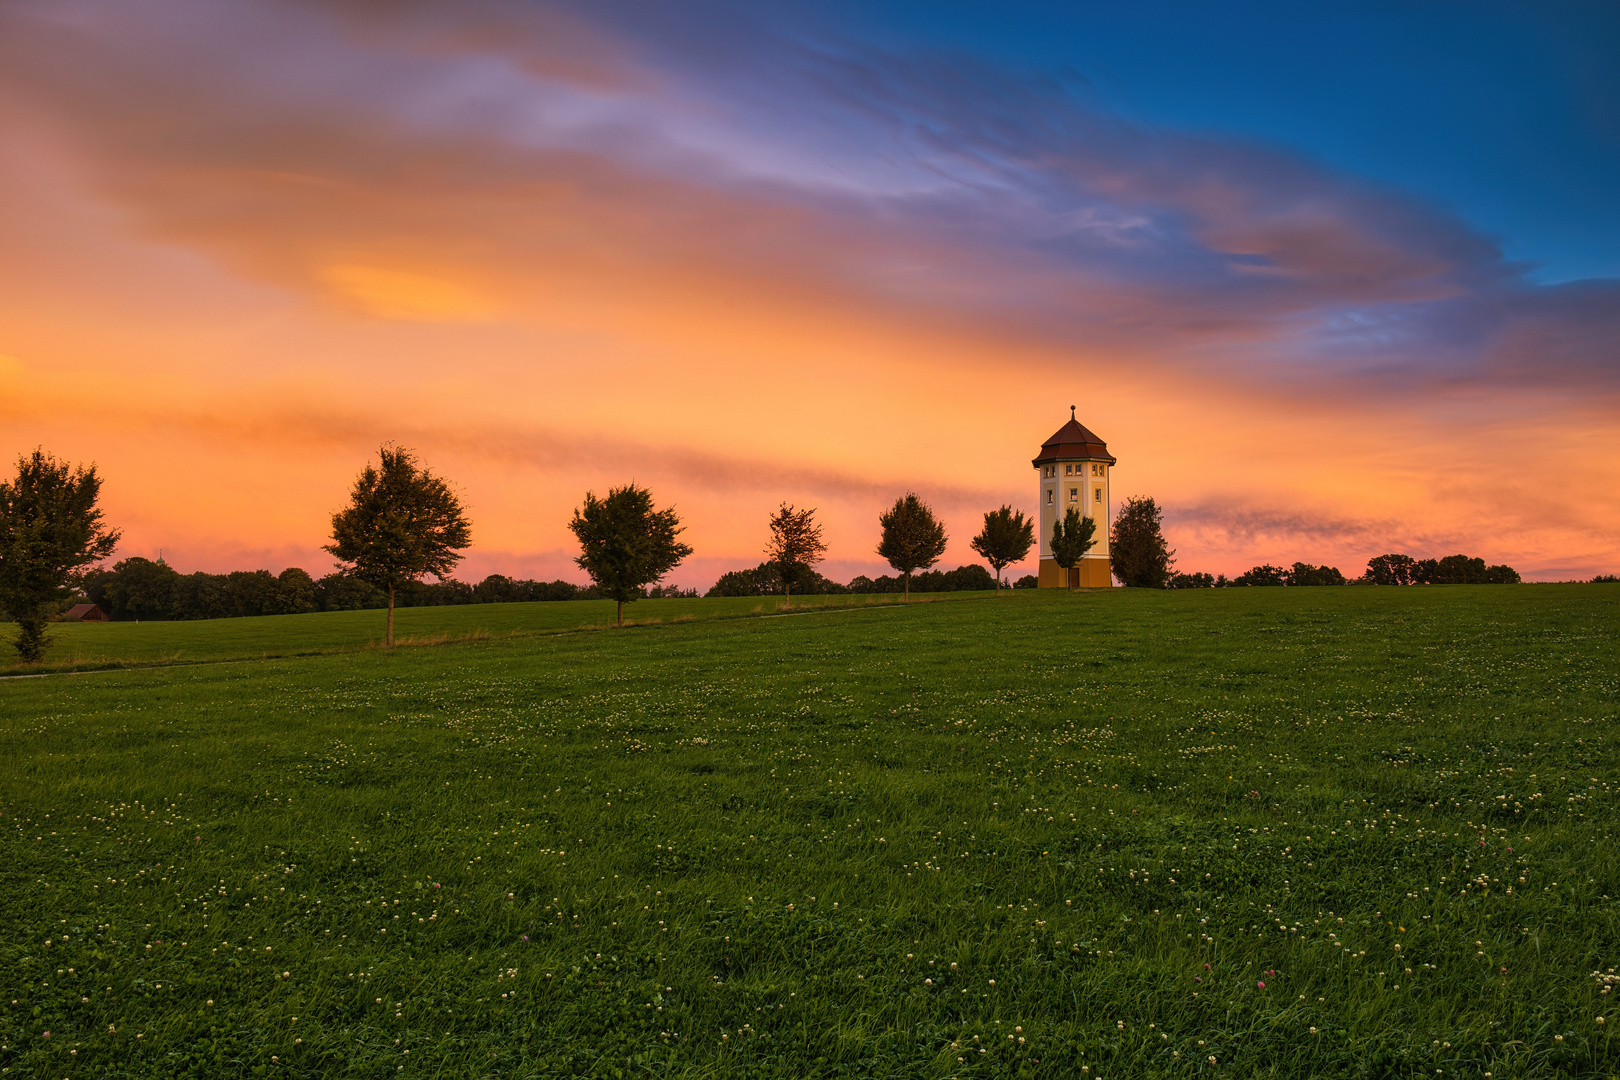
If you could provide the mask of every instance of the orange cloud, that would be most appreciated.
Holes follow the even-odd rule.
[[[318,271],[318,278],[328,285],[338,297],[357,306],[360,310],[380,318],[430,322],[487,322],[496,311],[492,302],[475,288],[445,277],[394,268],[344,263],[325,266]]]
[[[1613,283],[1541,291],[1516,280],[1490,244],[1433,210],[1271,151],[1110,124],[1013,80],[989,78],[972,94],[926,70],[845,57],[839,85],[877,86],[840,127],[858,147],[824,170],[814,135],[749,126],[755,99],[814,130],[798,109],[813,80],[721,99],[608,28],[502,5],[193,5],[188,20],[150,18],[168,6],[87,4],[96,17],[65,23],[26,3],[0,13],[0,118],[16,136],[0,154],[0,354],[0,427],[16,450],[38,443],[104,467],[108,504],[134,551],[215,569],[287,560],[320,570],[327,520],[362,460],[386,439],[413,445],[463,489],[477,526],[468,572],[570,573],[565,520],[582,493],[635,478],[680,507],[699,555],[677,580],[693,584],[759,559],[765,515],[782,499],[822,508],[840,573],[875,572],[875,514],[900,491],[916,489],[943,511],[958,563],[984,509],[1033,503],[1032,455],[1073,404],[1120,458],[1116,493],[1158,496],[1184,567],[1234,573],[1260,561],[1335,561],[1351,572],[1384,549],[1464,550],[1555,577],[1620,563],[1620,477],[1607,445],[1615,397]],[[874,131],[902,131],[897,166],[872,172]]]

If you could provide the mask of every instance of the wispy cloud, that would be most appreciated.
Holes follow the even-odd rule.
[[[65,159],[138,244],[203,259],[222,280],[263,285],[286,302],[256,299],[242,336],[216,364],[181,329],[149,330],[141,356],[184,355],[195,398],[125,396],[124,411],[187,438],[328,447],[347,456],[386,437],[444,448],[479,470],[512,466],[565,476],[658,475],[681,498],[794,486],[861,509],[913,483],[964,514],[1022,491],[1024,458],[1077,398],[1098,430],[1134,432],[1122,459],[1159,483],[1189,550],[1467,540],[1491,517],[1492,485],[1435,501],[1445,468],[1487,468],[1469,446],[1484,435],[1522,446],[1561,412],[1594,425],[1620,392],[1620,282],[1603,280],[1544,287],[1446,208],[1271,144],[1125,122],[1069,75],[1008,70],[968,57],[896,52],[814,28],[805,11],[720,5],[576,5],[158,0],[15,0],[0,8],[0,110],[43,156]],[[1387,435],[1405,423],[1437,464],[1402,499],[1364,516],[1348,491],[1354,452],[1325,435],[1362,416]],[[1216,497],[1187,425],[1216,441],[1230,428],[1292,431],[1245,510]],[[1578,486],[1546,486],[1525,549],[1550,558],[1559,541],[1620,520],[1614,494],[1597,491],[1577,513]],[[53,336],[14,313],[0,342],[43,372],[83,358],[50,356],[87,332],[64,318]],[[382,383],[399,409],[371,411],[329,399]],[[1568,445],[1551,466],[1598,483],[1610,475]],[[617,401],[669,403],[626,436]],[[61,275],[62,311],[111,303]],[[277,403],[283,380],[302,380],[319,405]],[[1270,512],[1314,486],[1319,513]],[[201,302],[176,293],[165,311],[178,328]],[[1314,440],[1293,422],[1306,408],[1329,419]]]

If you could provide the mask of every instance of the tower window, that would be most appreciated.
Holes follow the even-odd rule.
[[[1054,492],[1052,489],[1048,489],[1046,493],[1047,497],[1046,501],[1048,505],[1052,505],[1054,501]]]
[[[1100,487],[1094,489],[1094,502],[1100,504],[1102,501],[1102,491]]]
[[[1072,466],[1068,465],[1065,465],[1064,468],[1065,475],[1071,475]]]
[[[1069,493],[1071,502],[1077,502],[1079,498],[1077,488],[1070,488]]]

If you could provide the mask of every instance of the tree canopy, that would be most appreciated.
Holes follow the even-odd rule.
[[[1034,542],[1034,523],[1020,511],[1015,511],[1007,505],[984,514],[984,524],[980,533],[970,541],[970,546],[993,567],[998,594],[1001,587],[1002,573],[1006,566],[1022,561],[1028,554]]]
[[[877,551],[905,580],[905,595],[909,599],[911,574],[916,570],[931,567],[945,552],[947,537],[943,525],[936,519],[931,509],[916,494],[907,492],[887,511],[880,515],[881,539]]]
[[[765,553],[783,584],[784,596],[790,601],[793,584],[813,571],[814,565],[824,559],[827,547],[822,538],[822,526],[814,520],[815,508],[798,511],[784,501],[769,522],[770,536]]]
[[[1165,588],[1174,565],[1174,552],[1168,548],[1161,531],[1161,511],[1152,497],[1128,497],[1115,518],[1110,541],[1110,549],[1113,573],[1126,587]]]
[[[570,526],[583,550],[575,561],[591,578],[602,595],[617,602],[617,624],[623,625],[623,604],[641,598],[641,589],[660,580],[691,554],[693,549],[676,538],[684,530],[674,509],[654,510],[651,491],[632,484],[610,490],[606,498],[600,499],[588,491],[583,506],[575,511]]]
[[[1061,520],[1054,521],[1053,535],[1050,546],[1054,561],[1065,570],[1071,570],[1088,551],[1096,545],[1096,522],[1092,517],[1081,514],[1078,508],[1070,505]]]
[[[45,628],[58,600],[83,579],[86,569],[112,554],[121,534],[107,528],[97,504],[101,481],[94,467],[71,466],[37,447],[31,454],[19,457],[15,479],[0,482],[0,604],[20,629],[14,645],[23,662],[40,662],[50,641]]]
[[[1406,554],[1392,553],[1374,557],[1368,560],[1366,576],[1371,583],[1379,585],[1409,585],[1417,583],[1415,579],[1418,568],[1417,560]]]
[[[323,549],[339,560],[346,574],[389,593],[386,644],[394,644],[394,594],[398,588],[431,573],[442,581],[462,558],[460,551],[471,545],[470,526],[458,499],[446,482],[421,466],[413,450],[385,445],[379,449],[379,465],[367,464],[353,486],[350,505],[332,516],[332,543]]]

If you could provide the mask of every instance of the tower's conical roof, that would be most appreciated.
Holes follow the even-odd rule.
[[[1037,466],[1052,461],[1067,458],[1098,460],[1113,464],[1117,461],[1108,451],[1102,439],[1078,422],[1074,415],[1075,407],[1071,405],[1071,419],[1043,444],[1039,456],[1031,463]]]

